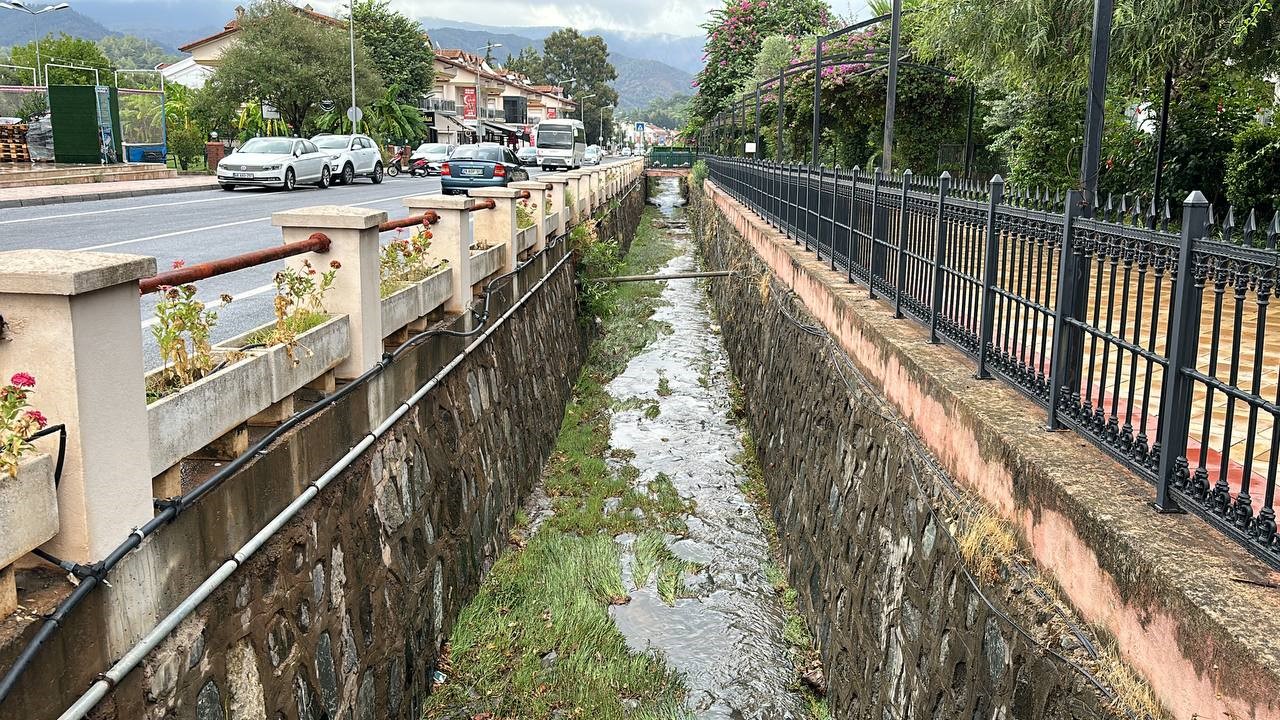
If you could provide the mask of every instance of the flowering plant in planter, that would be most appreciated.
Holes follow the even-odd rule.
[[[516,206],[517,223],[518,229],[523,230],[532,227],[536,224],[535,218],[538,205],[530,199],[521,199]]]
[[[164,286],[160,287],[161,297],[155,308],[156,322],[151,331],[157,342],[164,368],[149,384],[148,395],[151,400],[163,397],[202,378],[213,370],[216,365],[210,342],[210,334],[218,319],[217,313],[195,298],[198,289],[192,283],[180,286]],[[231,302],[231,296],[224,294],[219,298],[224,305]],[[176,270],[184,265],[183,260],[177,260],[172,264]]]
[[[407,237],[397,237],[382,248],[380,256],[380,266],[381,296],[385,298],[404,288],[406,284],[421,281],[435,273],[443,263],[442,261],[433,262],[427,252],[430,247],[433,236],[428,228]]]
[[[31,449],[31,445],[27,442],[27,438],[47,425],[47,420],[40,412],[31,408],[28,402],[30,393],[35,389],[35,378],[28,373],[20,372],[13,375],[7,384],[0,386],[0,472],[12,478],[17,476],[19,461],[23,454]]]
[[[289,267],[276,273],[274,280],[277,292],[274,304],[276,321],[274,325],[250,336],[249,341],[250,345],[283,345],[289,358],[297,363],[294,353],[300,335],[322,324],[327,318],[323,303],[324,296],[333,284],[337,271],[342,265],[336,260],[330,261],[328,270],[321,272],[312,266],[309,260],[303,260],[302,271]]]

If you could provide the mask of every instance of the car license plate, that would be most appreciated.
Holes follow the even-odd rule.
[[[475,176],[477,177],[483,175],[483,170],[480,168],[463,168],[461,173],[465,176]]]
[[[254,177],[253,173],[243,172],[233,172],[232,174],[233,178],[251,179]]]

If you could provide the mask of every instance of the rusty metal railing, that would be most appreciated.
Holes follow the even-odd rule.
[[[156,274],[139,280],[140,294],[145,295],[159,290],[163,287],[173,287],[241,270],[274,261],[310,252],[325,253],[330,249],[331,239],[323,233],[318,232],[313,234],[305,240],[249,252],[229,257],[174,269]]]
[[[412,215],[401,219],[389,220],[380,224],[379,231],[384,232],[418,226],[420,225],[425,226],[437,223],[440,219],[437,213],[429,210],[419,215]]]

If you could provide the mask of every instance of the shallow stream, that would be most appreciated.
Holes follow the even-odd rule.
[[[727,359],[699,280],[668,280],[653,319],[670,327],[609,384],[606,390],[621,403],[611,421],[612,447],[635,452],[630,463],[640,471],[635,485],[642,488],[665,475],[682,497],[695,503],[684,536],[666,536],[667,546],[675,556],[692,564],[673,605],[663,601],[654,578],[633,578],[635,536],[619,535],[625,579],[632,601],[612,608],[612,617],[634,651],[654,650],[664,655],[672,667],[684,674],[690,691],[688,708],[696,718],[739,720],[801,718],[808,716],[803,694],[790,690],[797,678],[791,647],[784,638],[785,615],[778,595],[764,571],[770,561],[768,543],[753,507],[739,487],[748,476],[734,458],[742,451],[738,429],[731,418]],[[656,201],[670,227],[667,231],[685,253],[665,265],[662,274],[697,270],[676,179],[665,177]]]

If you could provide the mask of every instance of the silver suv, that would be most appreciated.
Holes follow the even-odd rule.
[[[323,134],[313,137],[312,141],[320,150],[329,154],[329,162],[333,179],[336,184],[352,184],[356,177],[369,177],[374,184],[381,183],[384,175],[384,170],[381,153],[374,142],[367,135],[340,135]]]

